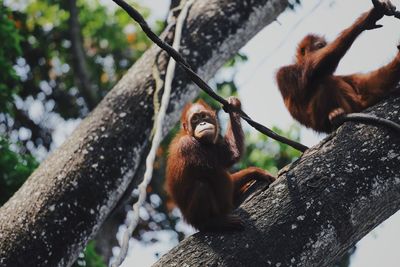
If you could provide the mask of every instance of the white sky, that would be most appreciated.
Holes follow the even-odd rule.
[[[239,88],[239,93],[242,100],[244,109],[256,120],[266,125],[275,125],[286,128],[294,122],[285,108],[274,80],[274,75],[278,67],[292,62],[296,45],[307,33],[322,33],[330,40],[356,19],[363,12],[371,8],[371,1],[350,0],[302,0],[302,6],[297,8],[295,12],[287,11],[279,17],[280,24],[275,22],[267,27],[248,43],[242,50],[250,60],[241,66],[235,78]],[[339,65],[338,73],[363,72],[372,70],[389,61],[397,52],[396,46],[400,39],[400,21],[389,18],[385,18],[381,21],[384,27],[377,30],[365,32],[355,43],[352,48]],[[357,250],[352,258],[351,267],[396,267],[400,266],[400,255],[398,251],[400,241],[400,214],[399,212],[378,227],[358,243]],[[133,240],[129,258],[126,261],[124,266],[150,266],[156,259],[153,254],[156,249],[166,251],[175,245],[164,230],[163,234],[162,243],[147,246]],[[151,8],[153,17],[164,18],[169,4],[169,0],[139,0],[142,4]],[[318,142],[324,136],[319,136],[308,130],[302,129],[302,141],[309,146]],[[400,8],[400,0],[391,1]]]

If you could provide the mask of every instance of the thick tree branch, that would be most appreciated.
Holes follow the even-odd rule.
[[[68,266],[73,262],[86,243],[98,230],[101,224],[123,194],[137,170],[148,143],[152,126],[154,82],[151,69],[160,50],[153,46],[128,72],[98,106],[80,125],[66,142],[43,162],[22,187],[0,210],[0,265],[11,266]],[[266,25],[272,22],[287,6],[287,0],[201,0],[192,6],[184,32],[181,51],[193,68],[206,80],[211,78],[222,64],[236,53],[253,36]],[[165,134],[178,120],[180,110],[186,102],[192,99],[198,92],[183,73],[178,68],[165,129]],[[161,70],[166,63],[166,57],[162,56],[159,61]]]
[[[278,180],[268,189],[260,183],[254,188],[256,192],[241,205],[237,212],[247,223],[246,230],[240,233],[226,234],[206,234],[198,233],[186,239],[160,260],[155,266],[290,266],[319,267],[330,266],[361,238],[400,208],[400,136],[395,132],[391,132],[385,128],[352,123],[346,123],[317,146],[309,150],[298,160],[283,170]],[[370,109],[370,113],[399,122],[400,96],[387,100]]]
[[[91,110],[95,108],[100,99],[97,91],[94,85],[92,84],[91,79],[90,71],[88,65],[85,51],[83,46],[81,33],[81,29],[78,17],[79,12],[77,6],[76,0],[68,0],[66,4],[70,15],[69,18],[69,30],[72,49],[72,58],[75,76],[78,87],[81,94],[85,100],[89,110]]]

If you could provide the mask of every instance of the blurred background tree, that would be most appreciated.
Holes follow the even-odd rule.
[[[0,51],[0,142],[0,206],[6,202],[50,151],[57,147],[83,118],[92,110],[108,91],[151,44],[144,34],[122,10],[91,0],[72,0],[68,1],[50,0],[29,0],[24,2],[0,1],[0,40],[2,40]],[[167,231],[173,240],[169,240],[172,246],[194,231],[182,223],[179,212],[169,200],[163,189],[167,146],[180,126],[178,124],[165,140],[159,150],[153,181],[148,189],[148,199],[141,211],[141,221],[133,236],[145,245],[159,243],[163,235],[156,234]],[[259,134],[246,130],[246,153],[241,162],[233,168],[239,169],[252,165],[267,169],[273,173],[298,157],[300,153],[287,146],[274,142]],[[112,247],[116,245],[115,230],[106,235],[99,234],[95,242],[91,241],[75,265],[96,267],[105,266],[112,255]],[[238,65],[247,60],[246,55],[238,54],[228,62],[212,82],[218,93],[225,97],[238,94],[236,85],[233,80]],[[132,201],[136,201],[134,192],[133,197],[109,227],[116,228],[125,220],[125,212]],[[299,140],[299,129],[294,126],[286,132],[275,130],[295,140]],[[165,26],[165,21],[156,21],[151,27],[159,34]],[[220,110],[220,105],[201,92],[201,96],[215,108]],[[150,13],[146,8],[135,5],[146,18]],[[222,127],[226,124],[226,114],[220,114]],[[154,249],[154,256],[158,257],[165,251]],[[176,5],[177,1],[172,1],[171,6]]]

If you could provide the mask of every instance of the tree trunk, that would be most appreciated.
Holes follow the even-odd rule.
[[[277,181],[267,188],[261,184],[256,184],[250,197],[235,211],[247,224],[244,232],[229,234],[206,234],[198,233],[186,239],[161,259],[155,266],[266,266],[282,267],[287,266],[319,267],[330,266],[343,255],[359,240],[379,224],[400,209],[400,137],[398,133],[393,132],[382,126],[377,127],[354,123],[346,123],[318,145],[308,150],[296,161],[282,170]],[[400,96],[387,100],[370,109],[370,113],[399,122]]]
[[[71,45],[72,55],[71,53],[72,61],[73,65],[74,77],[78,86],[79,90],[85,101],[89,110],[92,110],[97,104],[100,99],[99,94],[96,87],[92,84],[91,79],[90,71],[87,60],[85,51],[83,45],[81,33],[81,27],[79,21],[79,11],[77,5],[77,0],[70,0],[66,2],[66,9],[69,13],[69,17],[68,22]]]
[[[95,235],[102,223],[121,197],[133,178],[141,162],[145,156],[152,127],[154,87],[152,72],[153,65],[160,50],[152,46],[128,72],[98,106],[79,126],[65,143],[48,157],[30,177],[17,193],[0,209],[0,266],[67,266],[72,264],[89,239]],[[202,0],[195,3],[191,9],[183,35],[181,51],[193,68],[206,80],[211,78],[222,64],[231,57],[252,37],[266,25],[272,22],[287,6],[287,0]],[[178,67],[168,115],[165,124],[165,133],[177,122],[181,108],[199,92]],[[164,69],[166,58],[164,54],[158,58],[159,69]],[[139,177],[135,176],[135,183],[139,182]]]

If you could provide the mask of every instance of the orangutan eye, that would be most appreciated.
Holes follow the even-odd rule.
[[[196,115],[193,115],[191,120],[192,124],[197,124],[199,120],[199,118],[198,114],[194,114]]]
[[[319,43],[316,43],[316,47],[319,49],[324,47],[325,45],[325,44],[321,42],[317,42]]]

